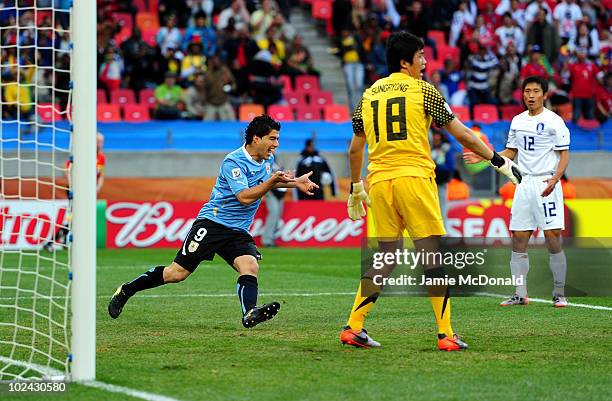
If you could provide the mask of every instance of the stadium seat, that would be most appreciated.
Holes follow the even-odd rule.
[[[429,30],[427,34],[428,37],[436,42],[436,47],[446,46],[446,40],[444,31],[436,30]]]
[[[502,119],[504,121],[510,121],[518,114],[519,114],[525,110],[521,105],[501,105],[500,108]]]
[[[321,107],[333,104],[333,93],[329,91],[316,91],[318,92],[311,93],[310,96],[310,103],[311,105],[315,105],[319,107]]]
[[[455,61],[457,63],[459,63],[460,57],[460,49],[457,47],[452,47],[445,44],[437,46],[438,55],[438,59],[443,62],[443,61],[447,59],[451,59]]]
[[[97,104],[106,103],[108,102],[107,96],[106,98],[106,93],[104,89],[97,89]]]
[[[454,114],[463,122],[467,122],[471,121],[470,112],[468,107],[466,106],[450,106],[453,113]]]
[[[567,103],[565,104],[558,105],[556,113],[562,117],[564,121],[571,121],[573,116],[573,107],[571,103]]]
[[[428,63],[437,59],[434,58],[433,48],[429,46],[425,46],[424,50],[424,54],[425,58]]]
[[[584,119],[582,118],[578,120],[577,125],[581,128],[588,130],[594,130],[599,128],[600,124],[598,120],[592,119]]]
[[[159,8],[159,0],[148,0],[148,4],[149,6],[148,11],[153,13],[157,13]]]
[[[149,29],[141,30],[141,34],[142,40],[150,46],[155,47],[157,44],[157,40],[156,38],[158,30],[157,28],[151,28],[153,29]]]
[[[62,117],[59,106],[51,103],[40,103],[36,105],[36,111],[39,118],[42,123],[50,123],[54,121],[61,121]]]
[[[254,104],[246,103],[239,106],[239,120],[245,122],[249,122],[255,117],[264,114],[264,107],[259,104]]]
[[[336,104],[325,106],[324,111],[324,120],[328,122],[337,122],[337,123],[349,121],[350,117],[349,116],[349,111],[347,107],[348,106]]]
[[[158,18],[157,13],[139,12],[136,16],[136,24],[142,31],[146,30],[155,29],[155,30],[159,29],[159,22]]]
[[[149,111],[149,107],[145,104],[127,103],[122,106],[123,111],[124,121],[129,122],[146,122],[150,121]]]
[[[146,12],[147,10],[147,6],[146,1],[148,0],[133,0],[132,2],[139,12]]]
[[[52,11],[49,11],[37,10],[36,15],[36,26],[39,27],[42,25],[42,21],[46,18],[50,18],[49,19],[50,22],[52,18]]]
[[[122,29],[129,28],[130,28],[130,32],[133,25],[133,20],[131,14],[127,13],[120,12],[116,12],[112,14],[112,16],[113,20],[119,24],[122,28]]]
[[[494,123],[499,121],[497,106],[488,104],[483,104],[474,106],[473,113],[473,120],[477,122],[484,123]]]
[[[301,105],[294,108],[297,116],[297,121],[321,121],[321,108],[315,105]]]
[[[436,71],[443,70],[444,66],[443,62],[435,60],[429,60],[428,58],[426,66],[426,72],[429,77],[432,73]]]
[[[121,44],[129,38],[132,34],[132,29],[131,27],[125,28],[127,27],[123,27],[120,32],[115,35],[114,38],[117,45]]]
[[[296,91],[303,91],[309,93],[311,93],[319,90],[319,84],[318,77],[313,75],[301,75],[296,77],[295,88]]]
[[[294,121],[292,109],[290,106],[282,105],[270,105],[268,108],[268,115],[274,119],[281,122],[286,121]]]
[[[282,91],[283,93],[288,92],[292,92],[293,88],[291,78],[287,75],[281,75],[278,79],[278,83],[282,85]]]
[[[305,98],[303,93],[299,92],[285,92],[283,95],[284,99],[285,99],[289,106],[294,107],[304,105],[306,104]]]
[[[139,94],[139,103],[144,104],[145,104],[150,108],[152,108],[156,106],[156,102],[154,90],[152,89],[142,89]]]
[[[129,103],[136,103],[134,92],[130,89],[118,89],[111,92],[111,103],[121,105]]]
[[[325,22],[326,32],[331,36],[334,32],[331,24],[332,16],[332,0],[314,0],[312,3],[312,15],[315,20],[321,20]]]
[[[120,122],[121,120],[120,110],[120,106],[115,104],[99,104],[97,107],[97,122]]]

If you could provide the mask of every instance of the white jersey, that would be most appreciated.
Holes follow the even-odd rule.
[[[556,171],[560,157],[558,151],[569,149],[570,141],[570,133],[562,118],[545,107],[542,112],[535,116],[530,116],[528,111],[524,111],[513,118],[511,124],[506,147],[516,149],[518,153],[518,165],[522,173],[526,175],[540,175],[551,174]]]

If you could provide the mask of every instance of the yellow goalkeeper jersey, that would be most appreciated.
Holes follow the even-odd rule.
[[[380,79],[364,92],[362,99],[352,116],[353,130],[356,135],[366,135],[368,147],[369,172],[368,179],[370,184],[403,176],[434,177],[435,165],[431,158],[428,134],[432,119],[441,127],[449,123],[454,117],[443,97],[431,84],[403,73],[392,73],[387,77]]]

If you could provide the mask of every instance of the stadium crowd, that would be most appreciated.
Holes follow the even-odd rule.
[[[364,88],[378,78],[387,74],[385,59],[385,41],[392,31],[407,30],[425,39],[428,64],[425,78],[435,85],[453,107],[472,107],[477,104],[520,105],[520,82],[527,75],[541,75],[550,79],[552,88],[551,104],[566,118],[606,121],[612,109],[611,38],[612,0],[469,0],[339,0],[326,2],[302,1],[304,7],[320,7],[326,3],[331,10],[328,29],[343,67],[351,108],[355,107]],[[290,11],[298,0],[97,0],[98,87],[103,90],[98,103],[116,102],[113,93],[122,88],[130,89],[135,96],[126,102],[146,102],[156,119],[176,119],[235,120],[238,104],[255,103],[267,106],[286,102],[288,89],[300,75],[319,76],[309,50],[290,22]],[[68,31],[51,31],[51,26],[68,29],[68,0],[37,0],[37,6],[53,5],[57,11],[33,11],[34,0],[3,0],[0,13],[2,53],[3,113],[6,117],[16,114],[18,98],[22,116],[33,114],[33,100],[36,95],[37,103],[56,101],[63,111],[68,101],[70,36]],[[34,65],[56,68],[36,70]],[[22,11],[15,12],[16,1]]]

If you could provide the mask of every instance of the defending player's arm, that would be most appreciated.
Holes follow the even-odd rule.
[[[350,194],[347,204],[347,210],[349,217],[353,220],[358,220],[365,216],[366,212],[363,203],[370,207],[370,200],[368,195],[365,191],[363,183],[361,179],[361,173],[366,139],[361,110],[361,101],[353,113],[352,121],[354,134],[349,149],[349,162],[351,182]]]
[[[455,137],[461,145],[471,150],[479,156],[490,162],[499,173],[505,175],[515,184],[521,182],[521,176],[518,167],[509,159],[488,148],[486,144],[478,138],[472,130],[464,125],[459,119],[455,117],[442,96],[432,85],[424,85],[425,96],[425,100],[424,104],[426,113],[432,116],[437,125],[446,128],[453,137]]]

